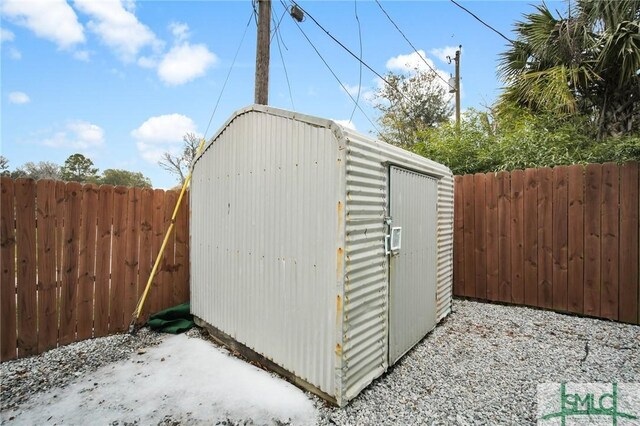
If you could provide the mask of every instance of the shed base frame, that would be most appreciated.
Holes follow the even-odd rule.
[[[276,373],[286,380],[302,390],[310,392],[316,395],[337,407],[339,406],[336,399],[312,384],[297,376],[274,362],[234,339],[214,326],[194,315],[194,321],[196,325],[207,330],[213,340],[231,351],[239,354],[245,359],[251,363],[256,363],[268,370]]]

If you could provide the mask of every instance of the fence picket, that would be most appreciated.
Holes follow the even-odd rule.
[[[60,318],[59,341],[62,346],[73,342],[77,339],[76,333],[78,282],[78,263],[80,232],[81,202],[82,200],[82,185],[75,182],[70,182],[66,184],[65,193],[65,218],[64,241],[64,255],[62,279],[62,285],[60,291]]]
[[[153,224],[153,197],[154,193],[152,189],[146,188],[141,191],[141,201],[140,233],[139,278],[138,295],[138,300],[144,291],[151,272],[153,259],[152,258]],[[147,301],[139,318],[139,323],[145,323],[149,313],[149,304]]]
[[[475,274],[475,248],[474,199],[474,176],[469,174],[463,176],[464,206],[463,214],[464,226],[464,256],[465,260],[464,267],[465,282],[464,289],[464,296],[469,297],[476,297]]]
[[[0,322],[0,362],[17,358],[16,309],[16,274],[15,263],[16,257],[15,216],[14,181],[8,177],[2,176],[0,183],[0,259],[2,272],[0,282],[0,295],[2,318]]]
[[[524,170],[514,170],[511,174],[511,190],[510,194],[511,200],[511,227],[510,231],[511,273],[511,303],[524,304],[524,247],[523,243],[524,239]]]
[[[49,180],[39,180],[36,184],[37,196],[36,200],[37,208],[37,247],[38,269],[37,273],[38,281],[38,352],[43,352],[57,346],[58,332],[58,322],[57,295],[58,285],[56,275],[56,214],[55,181]]]
[[[511,246],[510,225],[511,213],[510,204],[510,177],[509,173],[503,171],[498,174],[498,235],[499,271],[499,289],[498,300],[504,302],[511,302],[512,293],[511,292],[511,255],[510,250]]]
[[[77,336],[78,340],[82,340],[91,337],[93,333],[93,317],[96,245],[98,193],[98,189],[97,185],[91,184],[85,184],[82,189],[82,221],[80,233],[79,252],[79,260],[78,264],[79,271],[77,305]]]
[[[125,330],[124,306],[125,268],[127,212],[128,202],[128,188],[121,186],[114,187],[114,211],[112,233],[111,279],[111,299],[120,301],[120,303],[114,303],[110,304],[109,314],[110,322],[110,332],[119,332]]]
[[[639,202],[639,190],[640,186],[639,177],[639,162],[631,162],[622,165],[620,179],[620,242],[619,259],[620,271],[619,304],[619,320],[631,323],[640,323],[638,304],[640,282],[639,281],[639,231],[640,227],[639,218],[640,207]]]
[[[108,335],[109,331],[109,311],[110,289],[110,268],[111,246],[113,211],[113,186],[101,185],[98,192],[97,244],[96,255],[95,301],[94,316],[94,335],[97,337]]]
[[[602,174],[600,164],[590,164],[586,166],[585,187],[585,196],[584,251],[585,255],[584,274],[584,314],[595,316],[600,316],[600,296],[601,274],[600,262],[601,260],[600,252],[601,232],[601,202],[602,198],[601,185]]]
[[[486,238],[487,270],[487,285],[486,292],[488,300],[499,300],[499,249],[498,234],[499,230],[498,225],[498,181],[495,173],[487,173],[485,182],[486,204],[487,238]]]
[[[156,188],[153,194],[153,208],[152,227],[153,231],[152,240],[152,260],[155,262],[160,250],[165,233],[164,230],[164,212],[165,192]],[[157,272],[153,280],[149,295],[148,305],[150,314],[156,313],[163,308],[163,292],[166,291],[163,287],[164,281],[164,275],[162,272],[164,266],[164,255],[159,264]]]
[[[553,308],[553,289],[552,285],[553,279],[552,236],[553,225],[552,221],[553,217],[552,200],[553,186],[552,169],[548,168],[542,168],[538,170],[539,183],[538,194],[538,306],[545,308]]]
[[[487,274],[486,239],[487,232],[486,229],[486,209],[485,186],[485,174],[479,173],[474,175],[474,223],[476,230],[474,234],[475,239],[474,243],[475,247],[475,297],[482,299],[486,299]]]
[[[524,267],[524,304],[531,306],[538,306],[538,205],[538,182],[537,169],[530,168],[525,170],[524,207]]]
[[[124,301],[124,315],[125,325],[127,325],[136,306],[137,298],[138,275],[139,261],[138,255],[139,245],[139,230],[141,199],[141,188],[129,188],[128,194],[128,198],[126,240]]]
[[[186,192],[182,200],[176,223],[175,236],[176,247],[175,248],[175,254],[176,274],[175,281],[177,285],[174,288],[174,296],[172,304],[174,305],[187,302],[189,298],[189,249],[188,245],[189,241],[189,193]]]
[[[569,219],[567,224],[568,228],[568,266],[567,287],[568,291],[567,304],[567,309],[571,312],[582,313],[584,308],[584,204],[585,183],[584,172],[584,167],[581,165],[568,166],[568,215]]]
[[[600,316],[614,320],[618,319],[619,266],[619,166],[615,163],[605,163],[602,167],[602,180],[601,239],[601,267],[602,275]]]
[[[15,186],[16,221],[17,255],[17,322],[18,326],[17,339],[18,353],[20,357],[32,355],[37,353],[37,326],[36,247],[36,188],[35,181],[31,179],[16,179]]]
[[[553,269],[553,309],[561,311],[566,311],[567,307],[568,253],[568,188],[567,181],[568,171],[567,167],[561,166],[553,168],[553,224],[552,235],[553,241],[552,245]]]

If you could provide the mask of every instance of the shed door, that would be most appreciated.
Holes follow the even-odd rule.
[[[389,263],[389,365],[393,364],[429,332],[436,324],[436,283],[437,179],[394,166],[390,167],[389,208],[391,219],[389,230],[394,230],[395,235],[391,235],[389,243],[396,247],[399,242],[400,247],[391,251]]]

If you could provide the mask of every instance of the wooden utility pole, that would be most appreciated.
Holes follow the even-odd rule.
[[[460,102],[460,68],[461,44],[455,54],[455,106],[456,110],[455,114],[456,120],[456,125],[459,129],[460,123],[460,109],[461,111]]]
[[[269,80],[270,44],[271,3],[271,0],[258,0],[258,5],[259,9],[258,14],[257,42],[256,59],[255,84],[255,104],[268,105]]]

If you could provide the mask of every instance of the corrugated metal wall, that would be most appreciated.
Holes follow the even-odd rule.
[[[436,315],[438,320],[444,318],[451,310],[453,213],[453,177],[446,167],[401,149],[344,129],[347,141],[347,181],[346,264],[344,316],[343,332],[345,337],[343,366],[344,370],[343,394],[347,400],[352,398],[387,368],[387,342],[388,266],[382,243],[385,230],[383,223],[387,204],[388,164],[394,164],[428,174],[438,178],[437,275]]]
[[[344,155],[330,129],[267,113],[249,112],[232,119],[198,160],[193,175],[191,202],[191,296],[191,309],[194,314],[303,379],[331,395],[335,395],[336,277],[336,247],[342,244],[336,236],[340,226],[336,206],[344,197],[342,160]]]

